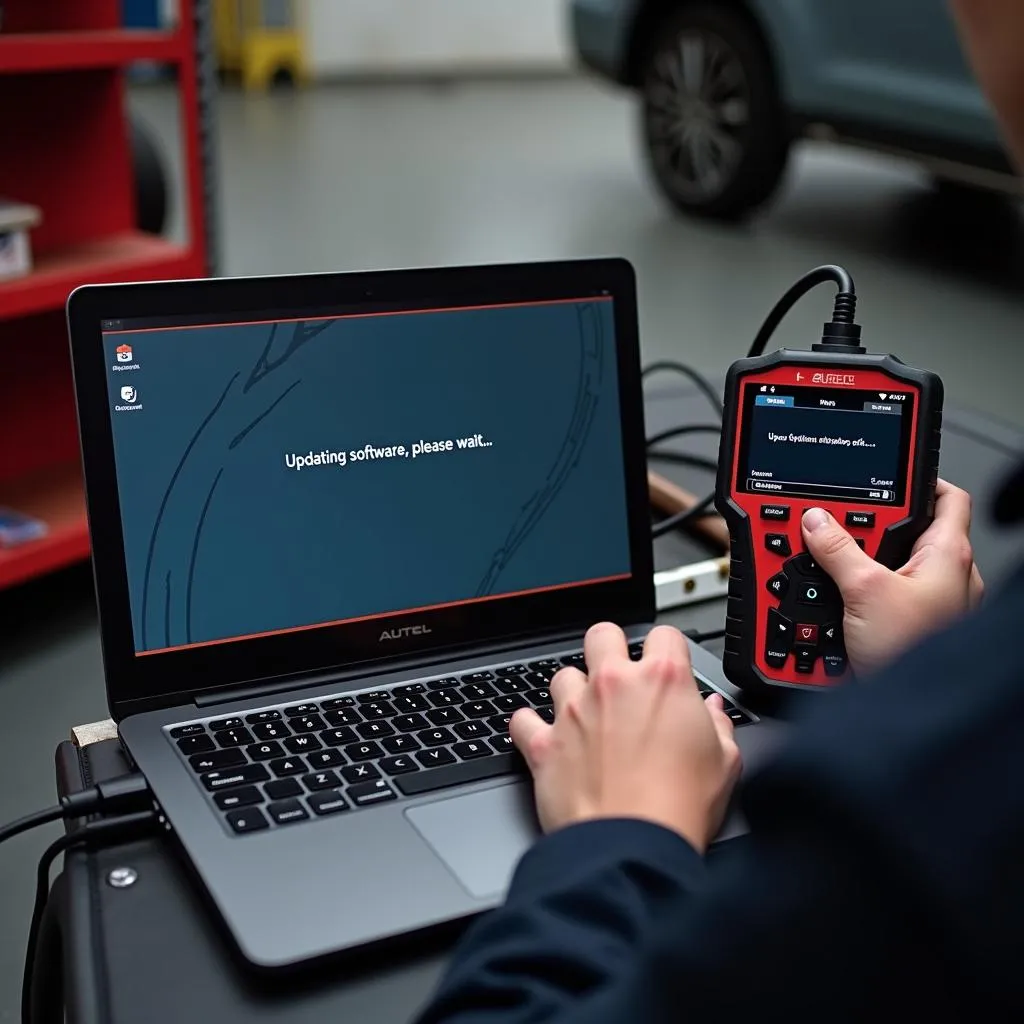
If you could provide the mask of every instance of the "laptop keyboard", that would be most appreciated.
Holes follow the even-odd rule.
[[[582,651],[563,656],[501,666],[380,689],[349,693],[298,704],[284,704],[241,714],[170,726],[166,731],[230,830],[239,835],[334,815],[471,782],[524,773],[526,767],[511,742],[507,725],[516,709],[532,706],[547,723],[555,719],[548,684],[558,670],[567,664],[585,668]],[[726,711],[738,727],[752,720],[726,698]],[[630,656],[638,661],[643,645],[630,644]],[[698,676],[698,686],[705,696],[714,689]]]

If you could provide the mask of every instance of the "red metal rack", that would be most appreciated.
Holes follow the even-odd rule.
[[[206,154],[199,33],[203,29],[202,0],[179,0],[179,26],[169,31],[133,31],[120,28],[120,0],[4,0],[0,34],[0,195],[40,207],[44,222],[31,233],[35,267],[28,276],[0,283],[0,504],[44,520],[50,529],[44,538],[11,548],[0,547],[0,589],[86,557],[89,551],[63,305],[70,291],[81,284],[207,275],[211,270]],[[187,244],[178,244],[137,230],[125,92],[125,67],[137,61],[159,62],[176,68],[180,104],[187,204]]]

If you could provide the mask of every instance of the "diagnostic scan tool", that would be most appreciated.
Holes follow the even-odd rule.
[[[849,670],[842,629],[843,604],[838,588],[803,547],[801,517],[814,505],[830,512],[868,555],[892,569],[907,561],[914,543],[932,520],[938,467],[943,386],[936,374],[908,367],[891,355],[868,354],[858,343],[860,330],[853,322],[852,302],[844,309],[841,292],[832,323],[826,325],[823,340],[810,351],[782,350],[737,361],[728,372],[716,505],[728,523],[731,542],[731,570],[724,668],[730,681],[748,690],[776,687],[825,688],[842,680]]]

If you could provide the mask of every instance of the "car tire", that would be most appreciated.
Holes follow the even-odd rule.
[[[742,218],[766,202],[778,188],[786,167],[792,138],[770,54],[754,22],[740,9],[719,4],[689,3],[656,25],[646,41],[639,71],[641,94],[641,130],[646,161],[658,188],[675,208],[684,213],[726,220]]]

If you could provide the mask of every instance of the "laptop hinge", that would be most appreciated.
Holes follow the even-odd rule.
[[[528,639],[521,637],[514,642],[508,640],[490,645],[484,645],[461,651],[436,651],[429,657],[382,663],[365,663],[349,669],[330,669],[315,673],[296,676],[278,677],[253,683],[247,686],[236,686],[205,692],[194,697],[194,704],[200,708],[264,697],[325,683],[348,683],[366,676],[404,672],[429,673],[431,667],[468,659],[488,658],[510,652],[527,645],[532,647],[580,639],[582,628],[545,635],[531,634]]]

